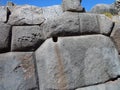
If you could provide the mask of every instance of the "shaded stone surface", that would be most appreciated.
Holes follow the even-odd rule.
[[[35,73],[34,60],[33,53],[31,52],[10,52],[8,53],[0,54],[0,90],[38,90],[38,86],[37,86]]]
[[[89,36],[71,37],[64,37],[58,38],[58,40],[57,42],[53,42],[52,39],[48,39],[41,47],[40,46],[36,52],[35,51],[37,65],[38,71],[39,80],[40,90],[56,90],[54,89],[63,90],[73,90],[81,87],[95,84],[102,83],[109,80],[110,79],[116,78],[119,74],[120,76],[120,65],[118,53],[113,43],[110,38],[107,37],[102,35],[87,35]]]
[[[110,81],[106,83],[98,85],[90,86],[82,88],[76,89],[77,90],[120,90],[120,79],[114,81]]]
[[[26,5],[22,6],[14,7],[14,9],[11,15],[10,16],[9,20],[8,21],[9,24],[12,25],[24,25],[28,24],[26,25],[40,24],[44,22],[45,18],[44,19],[42,8],[37,7],[35,6]]]
[[[81,1],[83,0],[63,0],[62,4],[63,10],[64,11],[71,11],[75,12],[75,11],[79,12],[83,12],[84,10],[81,6]]]
[[[59,16],[60,17],[63,13],[63,11],[61,5],[56,5],[52,6],[44,7],[42,8],[44,17],[46,20],[50,20],[54,19],[54,18]]]
[[[37,26],[14,26],[12,29],[12,37],[11,50],[14,51],[33,51],[37,49],[44,41],[45,40],[43,34],[43,33],[40,27],[36,25]]]
[[[113,40],[116,46],[119,53],[120,55],[120,27],[119,27],[115,29],[114,30],[111,35],[111,37]],[[119,23],[118,25],[120,25]]]
[[[8,10],[7,7],[3,6],[0,6],[0,22],[6,22],[7,20],[7,14]]]
[[[8,24],[2,23],[0,21],[0,52],[1,52],[9,51],[10,43],[10,38],[11,40],[10,36],[10,32],[11,26],[7,25]]]

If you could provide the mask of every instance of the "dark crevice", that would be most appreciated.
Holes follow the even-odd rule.
[[[57,42],[58,41],[58,37],[54,36],[52,38],[53,42]]]
[[[87,85],[75,88],[76,89],[72,89],[75,90],[81,88],[86,88],[87,87],[94,86],[98,85],[105,84],[111,81],[115,81],[119,79],[120,78],[119,74],[117,77],[113,78],[110,79],[104,82],[94,83],[96,84]]]
[[[7,6],[7,18],[5,19],[7,19],[5,23],[7,23],[11,14],[10,10],[9,10]]]
[[[111,30],[109,34],[110,37],[113,31],[115,26],[115,22],[113,22],[113,24],[111,28]]]
[[[9,34],[9,42],[8,43],[9,47],[9,51],[11,51],[11,47],[12,39],[12,28],[14,27],[11,26]]]

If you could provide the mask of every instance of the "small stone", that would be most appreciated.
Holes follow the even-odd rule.
[[[83,0],[63,0],[62,7],[63,7],[63,11],[67,11],[78,12],[84,12],[84,8],[81,7],[81,1]]]

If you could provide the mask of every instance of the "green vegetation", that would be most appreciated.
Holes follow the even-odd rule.
[[[112,18],[113,15],[109,12],[106,12],[102,14],[104,14],[104,15],[110,18]]]

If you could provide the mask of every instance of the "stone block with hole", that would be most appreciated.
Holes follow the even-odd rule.
[[[103,35],[86,35],[86,36],[66,37],[59,37],[58,39],[56,38],[56,41],[53,41],[55,38],[53,38],[53,40],[51,38],[46,40],[35,52],[36,61],[38,73],[39,80],[40,90],[74,90],[77,88],[103,83],[112,79],[117,78],[120,74],[120,63],[118,53],[116,48],[114,44],[109,37],[107,37]]]

